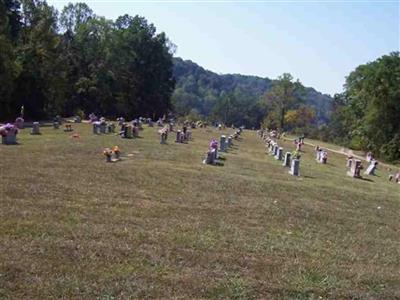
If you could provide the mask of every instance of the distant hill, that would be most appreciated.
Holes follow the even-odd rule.
[[[213,108],[218,98],[227,93],[233,93],[241,98],[250,106],[254,107],[260,99],[272,86],[273,80],[256,76],[252,76],[237,74],[218,74],[208,70],[189,60],[184,60],[180,58],[174,58],[174,69],[173,71],[176,82],[175,91],[173,97],[173,102],[177,111],[183,113],[188,113],[192,108],[202,115],[209,116],[212,112]],[[331,103],[332,98],[328,95],[323,94],[310,87],[306,87],[305,103],[314,108],[317,113],[318,121],[323,123],[329,120]],[[251,123],[260,121],[261,116],[257,116],[252,119]],[[256,126],[259,124],[248,124],[247,125]]]

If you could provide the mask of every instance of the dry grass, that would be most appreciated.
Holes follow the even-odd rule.
[[[387,182],[388,170],[379,170],[378,175],[362,181],[345,176],[345,157],[330,153],[328,166],[314,162],[313,149],[306,147],[301,162],[301,178],[294,178],[275,160],[264,153],[264,147],[253,132],[245,131],[243,138],[230,153],[225,154],[224,167],[214,167],[201,164],[209,139],[220,135],[218,131],[193,130],[194,141],[186,145],[174,143],[171,135],[167,145],[160,145],[156,128],[145,128],[139,139],[123,140],[116,136],[94,136],[88,124],[73,125],[81,135],[81,139],[72,139],[68,133],[44,127],[42,136],[30,136],[27,128],[19,137],[21,146],[0,146],[1,183],[0,188],[0,298],[35,299],[125,299],[129,298],[194,299],[400,299],[400,208],[399,185]],[[102,155],[103,148],[119,145],[124,155],[134,154],[118,163],[108,165]],[[285,144],[286,149],[292,148],[293,144]]]

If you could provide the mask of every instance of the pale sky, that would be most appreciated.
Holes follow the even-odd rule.
[[[218,73],[236,73],[266,77],[273,79],[285,72],[289,72],[306,86],[314,87],[321,92],[333,95],[337,92],[341,92],[346,76],[359,65],[366,63],[400,48],[400,6],[398,0],[388,1],[343,1],[339,0],[329,1],[301,0],[279,1],[232,1],[218,0],[172,1],[168,0],[148,1],[123,0],[115,1],[60,1],[48,0],[47,2],[60,10],[69,2],[86,2],[96,14],[112,20],[123,14],[144,16],[150,22],[154,24],[159,32],[164,31],[177,48],[176,56],[192,60],[205,68]]]

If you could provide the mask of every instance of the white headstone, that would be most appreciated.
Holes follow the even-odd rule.
[[[375,175],[375,171],[377,167],[378,163],[377,161],[373,160],[371,160],[370,164],[367,169],[364,173],[364,174],[369,175]]]

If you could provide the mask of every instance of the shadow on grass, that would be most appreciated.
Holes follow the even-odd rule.
[[[368,178],[362,177],[358,179],[361,179],[359,180],[370,182],[374,182],[374,180]]]

